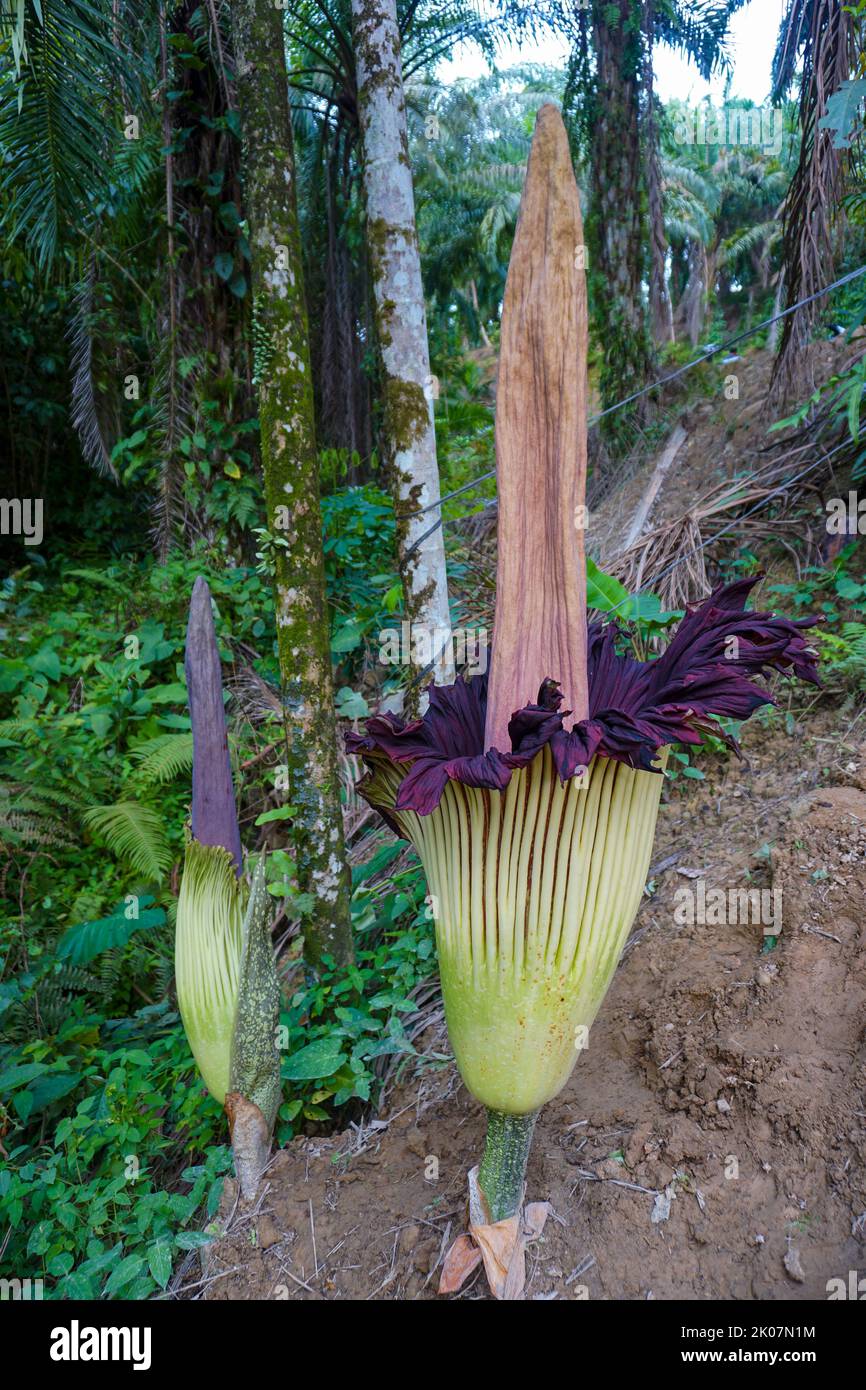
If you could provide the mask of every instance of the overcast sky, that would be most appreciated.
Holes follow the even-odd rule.
[[[732,96],[751,99],[759,105],[765,102],[769,93],[771,61],[786,0],[752,0],[733,19],[730,30],[729,47],[733,62]],[[717,103],[722,101],[724,81],[716,78],[709,84],[702,80],[695,67],[660,44],[655,51],[656,90],[663,102],[675,97],[697,103],[709,93]],[[497,66],[501,68],[522,62],[535,62],[563,66],[567,58],[567,45],[561,40],[551,38],[505,49]],[[440,66],[439,75],[446,82],[462,77],[478,77],[487,70],[484,61],[471,47],[456,50],[453,59]]]

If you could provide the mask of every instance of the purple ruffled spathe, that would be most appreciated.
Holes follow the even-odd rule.
[[[377,759],[411,765],[398,790],[395,807],[428,815],[438,806],[449,779],[472,786],[504,790],[514,770],[526,767],[543,747],[549,745],[556,770],[563,781],[586,768],[594,755],[606,756],[645,771],[659,771],[653,761],[659,749],[670,743],[697,744],[708,731],[736,746],[715,721],[719,718],[746,719],[761,705],[775,703],[766,690],[749,678],[780,670],[819,685],[815,657],[801,631],[820,619],[791,620],[764,612],[745,611],[745,601],[760,575],[717,588],[703,604],[688,608],[664,654],[645,663],[615,651],[619,629],[614,622],[588,625],[589,718],[564,727],[570,711],[559,710],[563,698],[555,679],[546,679],[536,702],[516,711],[509,723],[511,750],[484,749],[487,673],[444,687],[431,686],[429,707],[422,719],[407,723],[390,713],[371,717],[363,734],[347,733],[345,744],[374,770]]]

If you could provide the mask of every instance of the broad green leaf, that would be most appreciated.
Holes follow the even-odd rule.
[[[619,580],[605,573],[588,557],[586,562],[587,574],[587,608],[601,612],[611,612],[615,610],[621,615],[623,606],[629,599],[628,591]]]
[[[140,1272],[144,1267],[144,1258],[138,1255],[129,1255],[122,1259],[110,1275],[105,1288],[105,1296],[112,1296],[127,1286]]]
[[[104,740],[107,736],[112,724],[112,714],[108,709],[98,707],[88,712],[89,721],[92,732],[96,735],[99,740]]]
[[[283,1061],[281,1071],[284,1079],[297,1081],[324,1079],[337,1071],[346,1059],[346,1054],[340,1051],[336,1039],[322,1038],[311,1043]]]
[[[74,925],[65,932],[57,946],[56,953],[59,958],[77,966],[85,965],[105,951],[126,944],[135,932],[159,927],[165,923],[165,912],[160,908],[141,909],[141,905],[145,900],[141,898],[138,917],[129,919],[121,912],[106,918]]]
[[[818,122],[818,127],[833,132],[833,149],[850,149],[853,142],[853,128],[858,116],[860,106],[866,94],[866,78],[844,79],[840,88],[826,100],[826,113]]]
[[[337,628],[331,641],[331,651],[338,654],[349,652],[361,645],[366,625],[355,620],[349,620]]]
[[[291,819],[295,812],[295,808],[289,805],[285,805],[261,814],[255,821],[255,825],[258,826],[280,820],[284,820]]]
[[[87,1276],[76,1270],[69,1274],[63,1279],[61,1287],[62,1297],[66,1300],[77,1300],[90,1301],[94,1296],[93,1283]]]
[[[353,691],[350,687],[342,687],[336,697],[336,705],[337,713],[342,717],[351,719],[366,717],[370,712],[367,700],[358,692]]]
[[[165,1288],[171,1275],[172,1267],[171,1249],[167,1241],[158,1241],[148,1249],[148,1265],[153,1278],[161,1288]]]
[[[48,1063],[26,1063],[8,1068],[0,1074],[0,1095],[7,1095],[13,1090],[28,1083],[49,1070]]]
[[[28,1094],[30,1098],[30,1118],[74,1089],[81,1080],[81,1074],[76,1072],[56,1072],[45,1076],[36,1081],[29,1087]]]
[[[25,661],[19,659],[1,658],[0,663],[0,693],[8,693],[18,688],[28,677],[30,673],[30,669]]]
[[[176,1243],[179,1248],[189,1250],[195,1250],[200,1249],[212,1243],[216,1236],[198,1231],[188,1231],[179,1233],[176,1239]]]
[[[53,648],[46,645],[40,648],[30,659],[31,668],[37,672],[45,675],[48,680],[54,682],[59,681],[61,676],[61,668],[59,656]]]
[[[37,1222],[31,1231],[27,1246],[27,1255],[44,1255],[50,1246],[54,1229],[52,1221],[46,1219]]]

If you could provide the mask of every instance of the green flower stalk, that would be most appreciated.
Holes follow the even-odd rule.
[[[227,1109],[237,1174],[244,1196],[253,1196],[267,1159],[281,1093],[277,1035],[280,995],[270,935],[271,907],[267,887],[264,854],[258,858],[249,891],[240,873],[241,852],[223,710],[221,674],[208,586],[200,577],[193,590],[187,637],[187,674],[194,747],[192,834],[188,840],[177,912],[175,960],[178,1003],[190,1046],[208,1091]]]
[[[506,1221],[520,1258],[524,1176],[536,1114],[567,1082],[612,979],[640,903],[650,861],[668,744],[698,744],[707,730],[723,737],[718,716],[741,720],[772,697],[750,678],[775,668],[817,682],[814,662],[798,623],[744,608],[754,578],[720,588],[699,608],[689,609],[664,654],[648,662],[633,660],[615,623],[587,625],[583,541],[585,523],[587,318],[580,209],[564,126],[557,108],[545,104],[538,115],[504,298],[497,398],[498,558],[494,640],[490,673],[432,689],[424,718],[407,723],[389,713],[369,718],[364,733],[348,735],[347,746],[367,764],[359,791],[420,854],[432,895],[447,1027],[462,1078],[488,1112],[488,1142],[480,1167],[469,1175],[472,1224],[494,1289],[511,1298],[521,1282],[512,1269],[503,1277],[501,1223]]]

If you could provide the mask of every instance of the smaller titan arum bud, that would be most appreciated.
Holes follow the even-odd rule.
[[[204,1082],[229,1117],[236,1171],[245,1197],[254,1195],[267,1157],[280,1097],[280,1066],[276,1039],[280,996],[270,934],[270,901],[267,891],[264,854],[259,858],[249,892],[241,875],[242,856],[223,709],[221,671],[208,586],[200,577],[193,588],[187,636],[186,667],[194,745],[192,823],[178,903],[176,934],[176,977],[178,1002],[187,1037]]]

